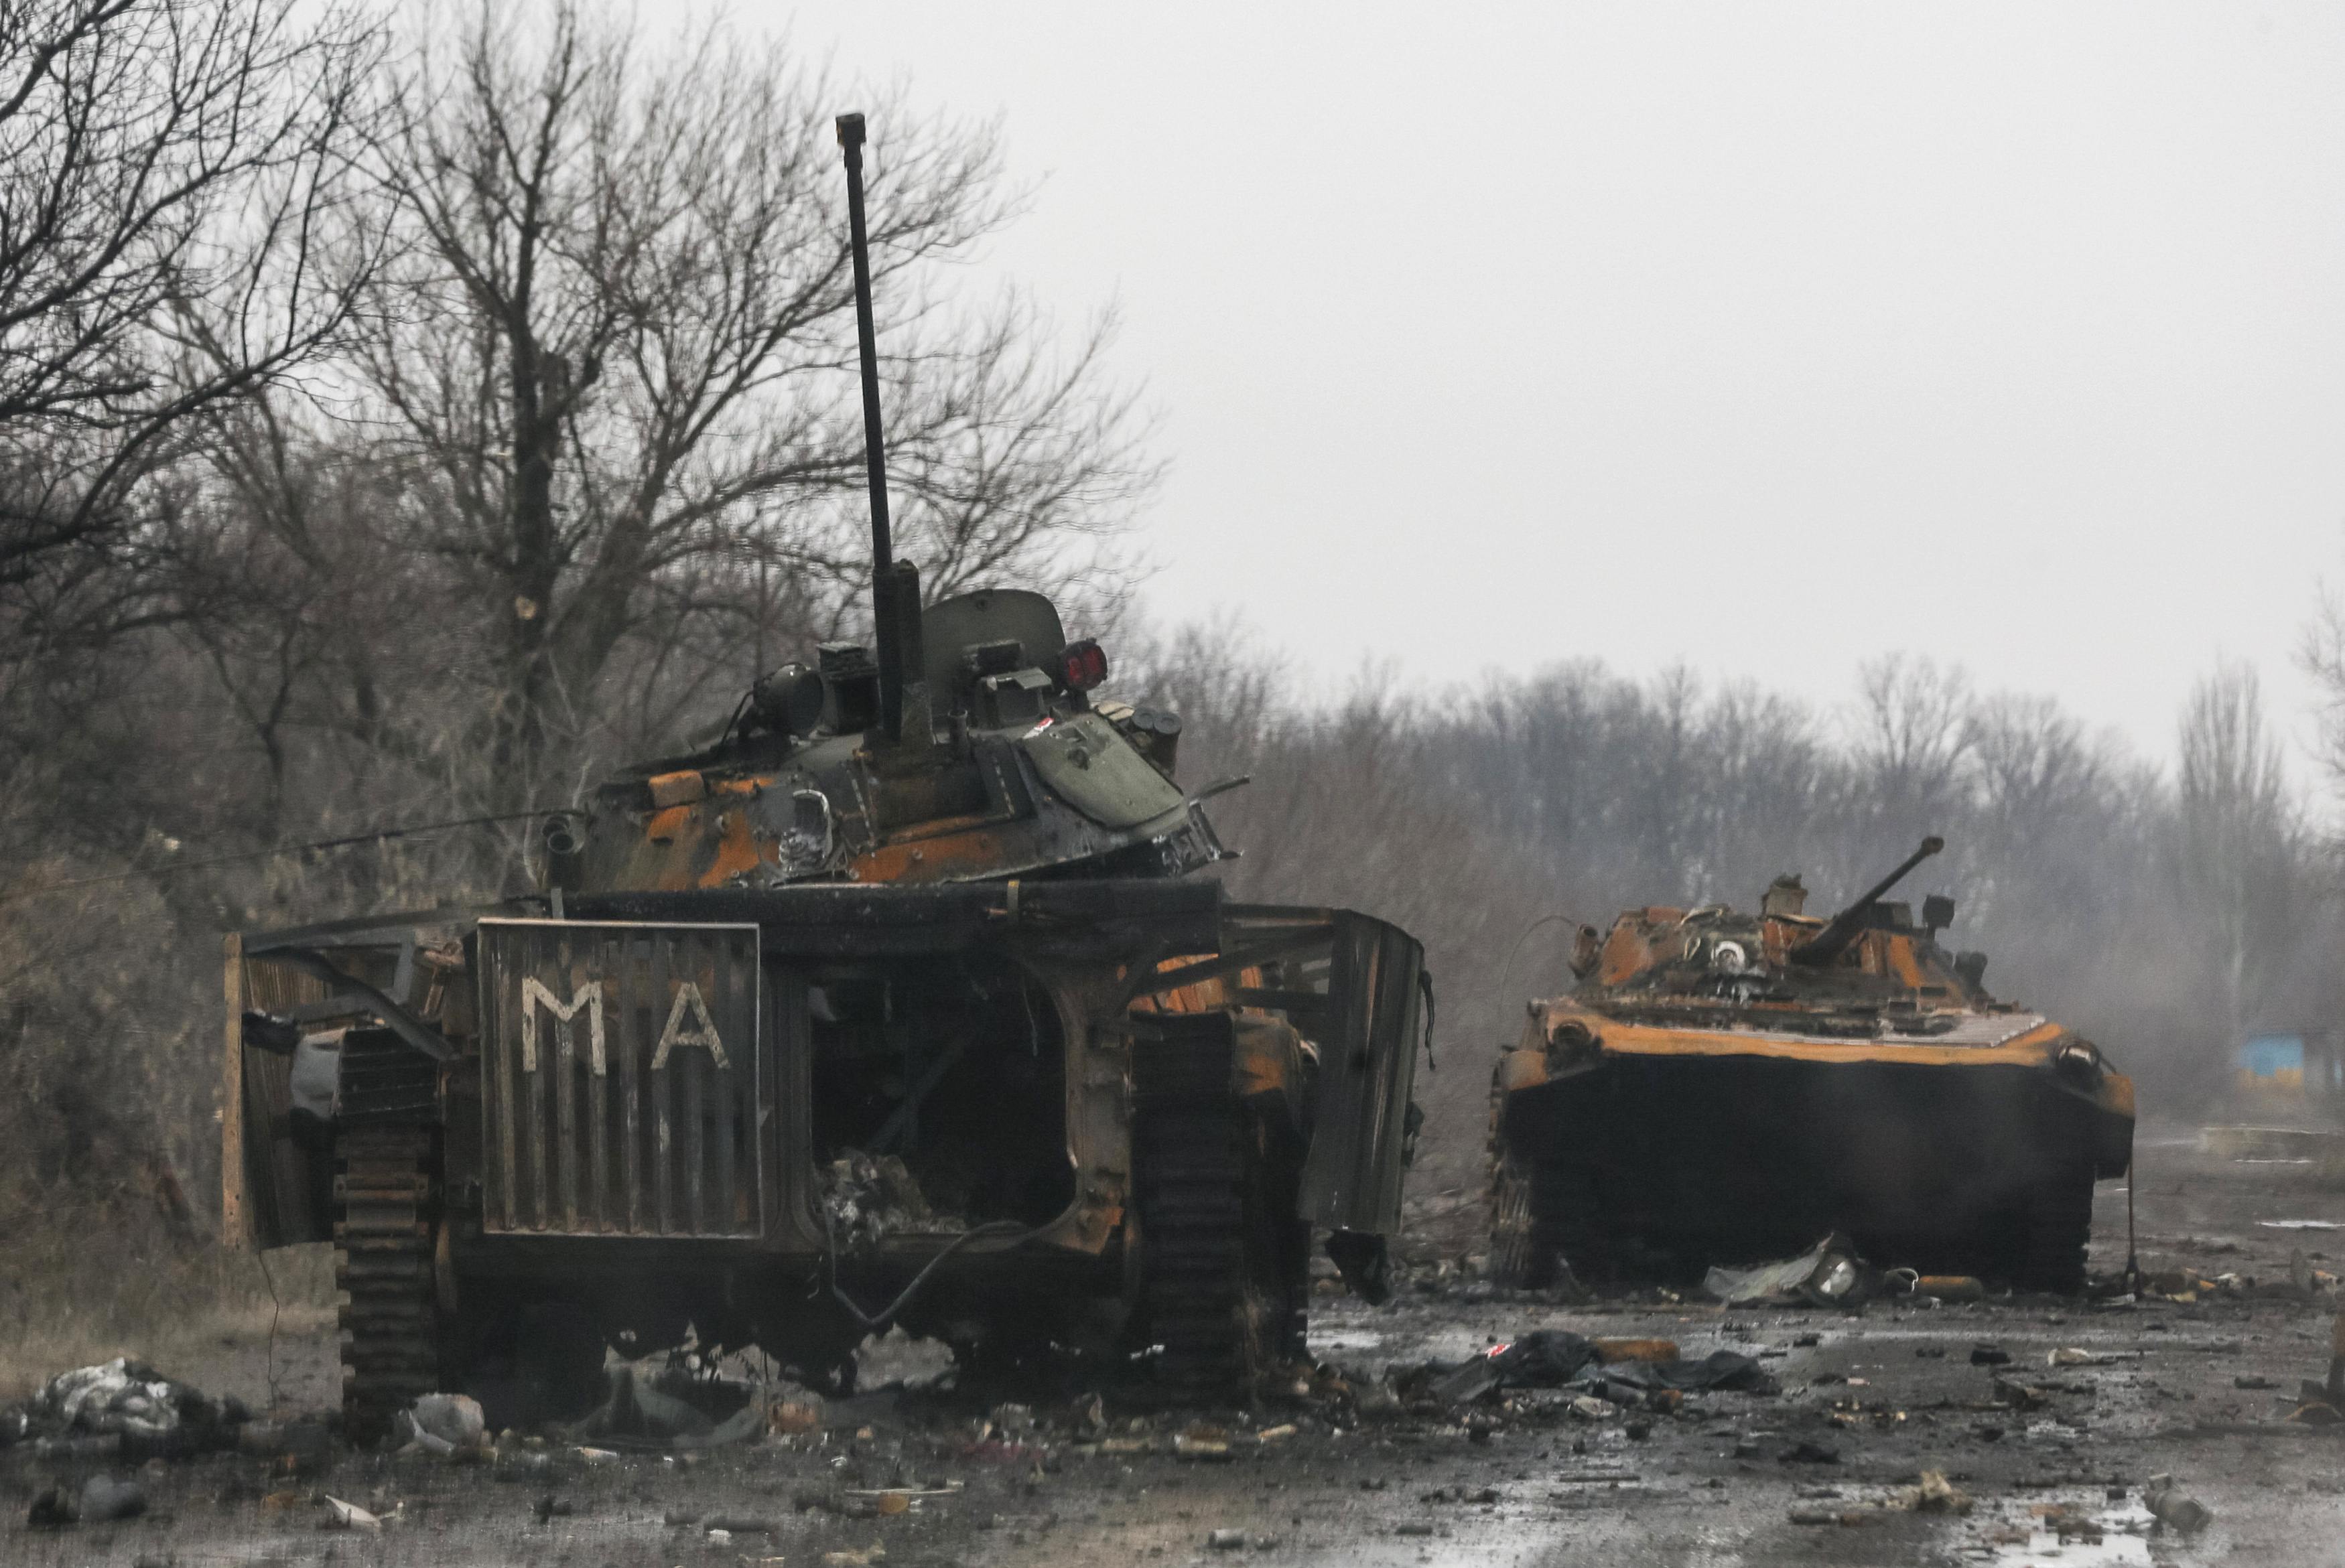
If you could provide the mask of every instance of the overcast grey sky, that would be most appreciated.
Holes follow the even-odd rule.
[[[1863,658],[1897,648],[1962,663],[1981,685],[2048,693],[2163,759],[2188,683],[2222,655],[2253,662],[2291,722],[2309,698],[2289,657],[2320,574],[2345,575],[2345,5],[1567,5],[755,4],[736,17],[790,33],[851,76],[905,79],[926,104],[1002,119],[1012,170],[1043,179],[1033,210],[990,254],[1072,320],[1112,298],[1126,318],[1116,364],[1147,383],[1174,470],[1151,516],[1151,612],[1174,620],[1231,606],[1333,679],[1376,654],[1427,684],[1591,654],[1638,673],[1676,662],[1838,703]]]

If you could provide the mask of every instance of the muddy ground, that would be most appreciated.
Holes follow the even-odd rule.
[[[2201,1152],[2194,1129],[2144,1130],[2138,1200],[2143,1264],[2256,1280],[2194,1302],[2022,1300],[1934,1307],[1877,1300],[1862,1311],[1725,1309],[1655,1294],[1574,1306],[1454,1282],[1414,1290],[1383,1310],[1324,1297],[1314,1317],[1313,1349],[1365,1385],[1389,1364],[1456,1360],[1533,1328],[1673,1339],[1690,1358],[1721,1346],[1761,1357],[1782,1392],[1691,1394],[1677,1412],[1579,1416],[1552,1396],[1370,1419],[1315,1398],[1213,1412],[1152,1410],[1142,1396],[1106,1388],[1101,1428],[1065,1388],[908,1395],[888,1389],[826,1407],[823,1430],[681,1459],[643,1453],[591,1462],[560,1444],[482,1465],[332,1449],[289,1475],[283,1461],[234,1453],[147,1466],[147,1518],[42,1531],[24,1522],[34,1497],[58,1479],[76,1484],[101,1464],[0,1452],[0,1560],[34,1563],[740,1564],[1825,1564],[2334,1563],[2345,1561],[2345,1435],[2279,1421],[2299,1380],[2324,1375],[2336,1300],[2285,1297],[2289,1276],[2345,1259],[2345,1231],[2268,1229],[2266,1219],[2345,1220],[2345,1199],[2309,1165],[2246,1163]],[[273,1364],[281,1410],[330,1403],[331,1341],[315,1330],[276,1343],[234,1342],[173,1374],[262,1406]],[[2163,1473],[2214,1513],[2199,1533],[2147,1532],[2142,1489]],[[2115,1182],[2100,1189],[2094,1267],[2123,1266],[2126,1191]],[[1967,1514],[1909,1512],[1899,1493],[1934,1469],[1974,1502]],[[328,1493],[395,1518],[379,1532],[321,1529]],[[982,1431],[998,1398],[1024,1391],[1037,1424]],[[1203,1422],[1227,1433],[1226,1458],[1182,1455],[1179,1437]],[[2035,1409],[1996,1402],[1996,1379],[2040,1390]],[[2062,1348],[2092,1351],[2099,1365],[2047,1366]],[[2001,1365],[1973,1364],[1982,1343],[2009,1355]],[[714,1518],[760,1527],[709,1534]]]

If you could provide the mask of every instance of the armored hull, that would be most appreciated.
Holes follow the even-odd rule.
[[[227,1138],[228,1233],[249,1246],[331,1241],[339,1250],[350,1417],[371,1430],[420,1391],[473,1391],[502,1421],[575,1415],[599,1396],[604,1352],[758,1344],[807,1380],[840,1385],[866,1333],[894,1324],[1010,1363],[1052,1343],[1156,1352],[1157,1376],[1173,1385],[1227,1387],[1300,1351],[1313,1227],[1371,1294],[1383,1236],[1396,1223],[1409,1085],[1423,1028],[1417,944],[1383,922],[1339,911],[1231,905],[1205,880],[1073,879],[1045,884],[579,894],[557,918],[539,898],[485,910],[232,937]]]
[[[1984,961],[1943,953],[1932,927],[1873,895],[1838,936],[1826,923],[1780,906],[1756,918],[1724,910],[1643,909],[1625,915],[1605,940],[1583,939],[1581,985],[1569,996],[1532,1003],[1523,1039],[1497,1063],[1493,1095],[1494,1259],[1525,1282],[1627,1273],[1670,1277],[1793,1254],[1830,1231],[1846,1232],[1873,1263],[2064,1290],[2082,1285],[2095,1181],[2128,1169],[2134,1121],[2133,1086],[2092,1043],[2039,1014],[1995,1001],[1979,984]]]

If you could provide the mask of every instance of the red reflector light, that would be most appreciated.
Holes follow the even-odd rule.
[[[1063,685],[1072,691],[1089,691],[1105,681],[1108,672],[1108,660],[1103,650],[1095,640],[1084,639],[1066,645],[1061,655],[1059,675]]]

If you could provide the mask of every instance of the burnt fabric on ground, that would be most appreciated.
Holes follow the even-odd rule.
[[[764,1434],[766,1413],[760,1386],[737,1379],[699,1375],[679,1369],[621,1363],[608,1368],[610,1396],[603,1405],[565,1430],[572,1438],[591,1438],[621,1447],[689,1448],[718,1446]]]
[[[1689,1391],[1727,1391],[1765,1394],[1778,1391],[1778,1387],[1753,1358],[1721,1349],[1698,1361],[1602,1362],[1598,1346],[1584,1337],[1564,1330],[1541,1330],[1496,1347],[1441,1377],[1433,1387],[1436,1396],[1448,1402],[1467,1402],[1494,1389],[1582,1388],[1601,1397],[1609,1385],[1640,1391],[1667,1389]]]
[[[140,1361],[120,1359],[58,1374],[36,1397],[8,1413],[0,1432],[23,1440],[70,1435],[115,1436],[152,1452],[198,1448],[230,1440],[233,1427],[248,1417],[242,1404],[235,1400],[216,1401],[192,1386],[168,1378]]]
[[[1661,1363],[1629,1361],[1608,1364],[1601,1374],[1605,1382],[1640,1390],[1674,1389],[1682,1391],[1722,1391],[1765,1394],[1779,1391],[1778,1386],[1755,1359],[1732,1351],[1718,1350],[1699,1361],[1680,1361]]]
[[[1467,1401],[1494,1388],[1556,1388],[1569,1382],[1581,1370],[1599,1360],[1595,1348],[1587,1339],[1568,1331],[1541,1330],[1490,1350],[1439,1379],[1433,1389],[1436,1396],[1449,1402]]]

